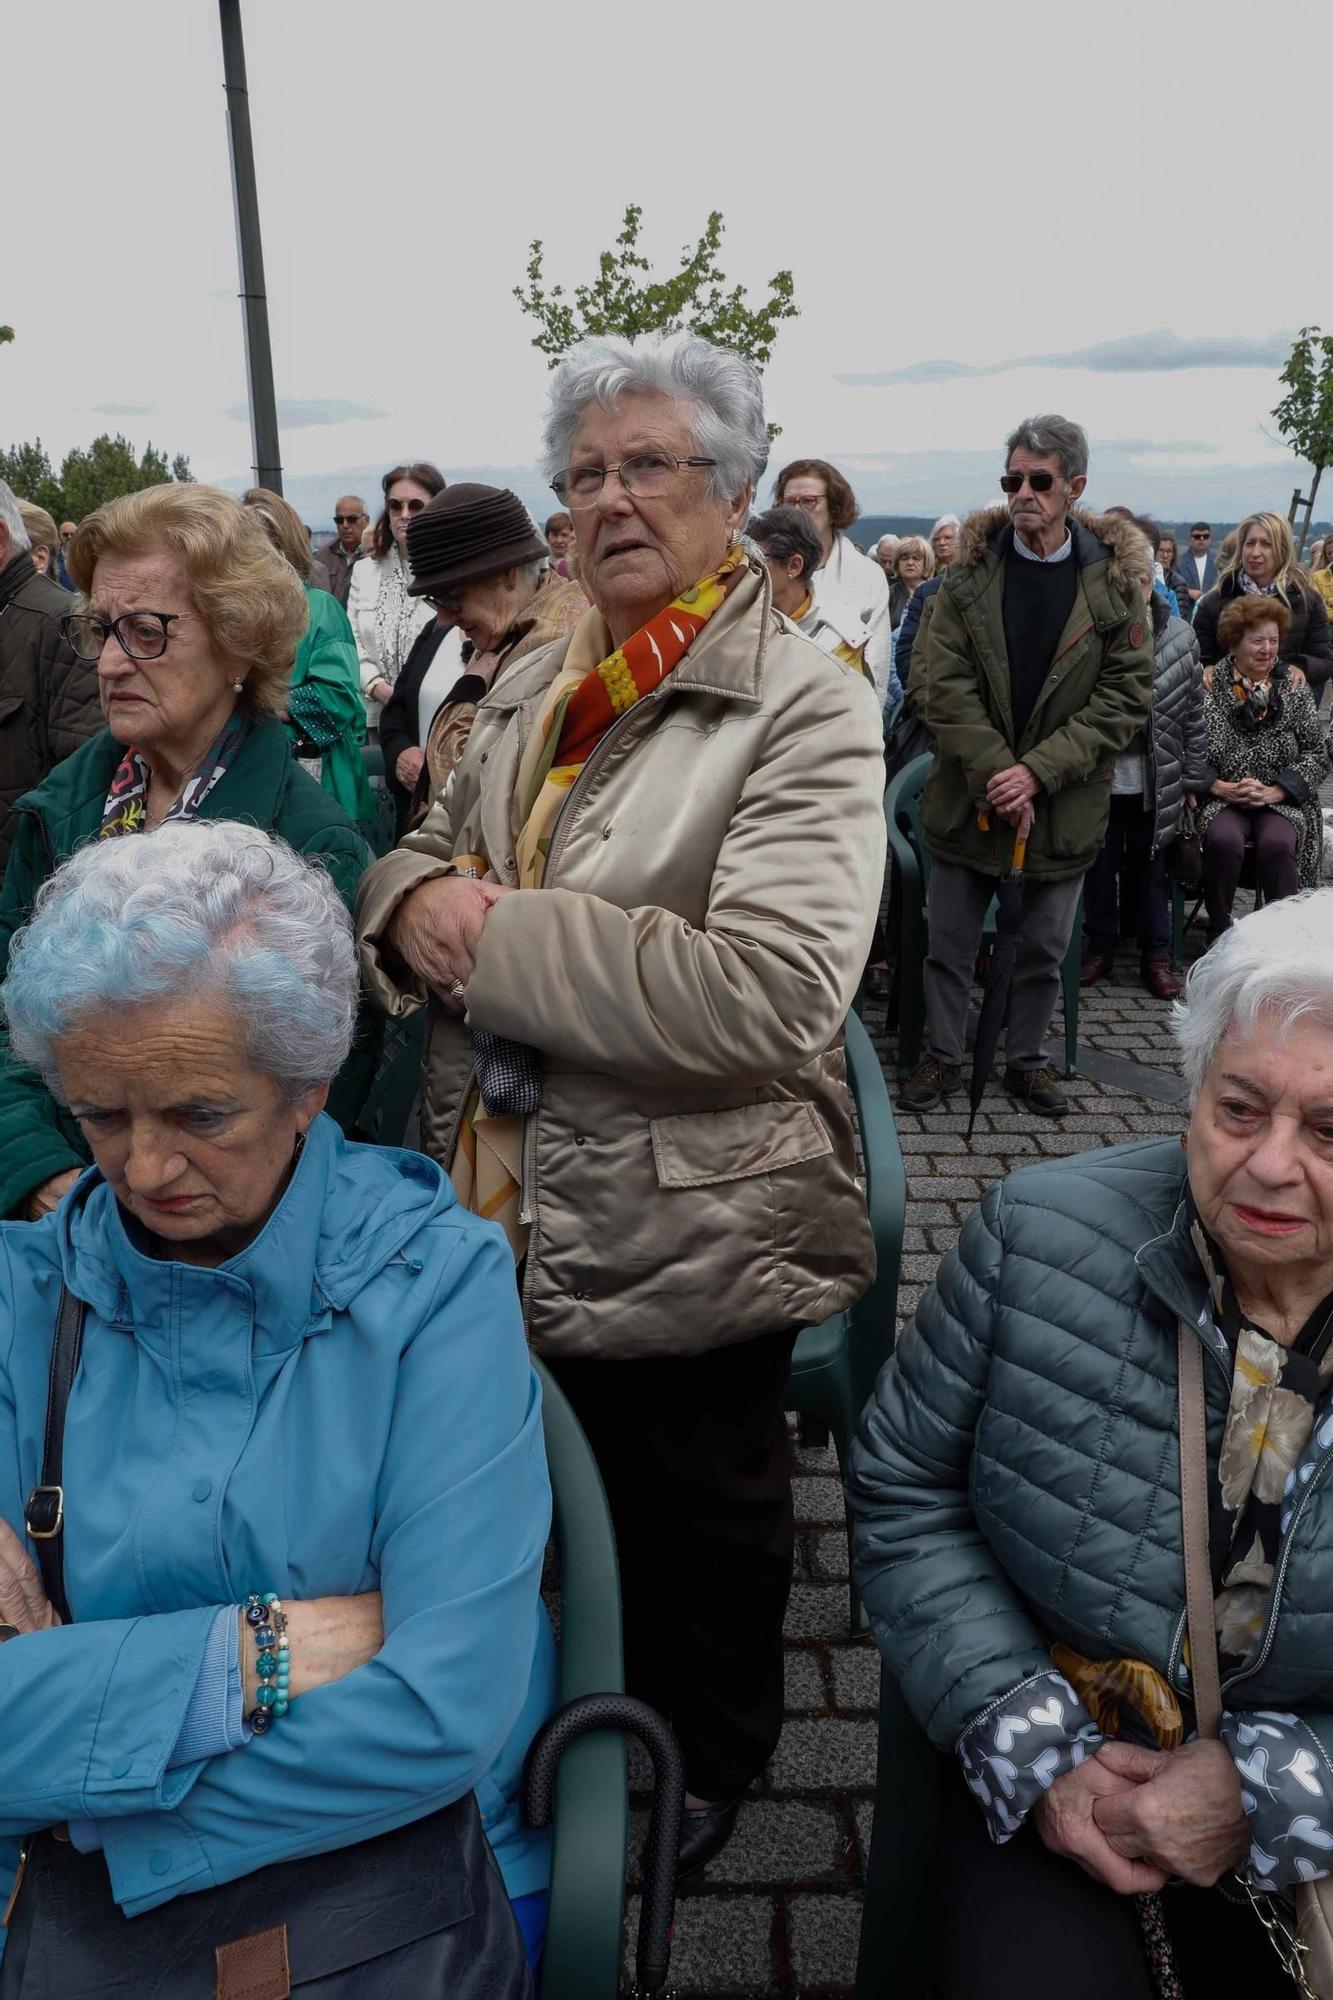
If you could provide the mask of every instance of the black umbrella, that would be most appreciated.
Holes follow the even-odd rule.
[[[1023,874],[1028,833],[1020,831],[1016,834],[1011,864],[998,886],[995,936],[975,1037],[970,1086],[970,1114],[966,1137],[970,1140],[985,1086],[991,1071],[1005,1018],[1022,923],[1025,883]],[[988,822],[983,815],[983,829]]]

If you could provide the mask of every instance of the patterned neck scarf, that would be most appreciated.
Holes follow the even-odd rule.
[[[384,680],[395,682],[416,637],[420,600],[407,594],[412,573],[395,544],[383,560],[381,567],[380,586],[375,608],[375,627],[379,668]]]
[[[1265,585],[1261,585],[1249,572],[1241,568],[1236,571],[1240,590],[1243,594],[1276,597],[1281,594],[1276,579]]]
[[[739,544],[716,571],[679,597],[600,661],[601,620],[588,617],[575,629],[561,670],[550,684],[520,765],[514,798],[521,826],[515,851],[520,889],[541,888],[557,818],[588,760],[615,723],[670,674],[746,572],[749,557]],[[522,1206],[522,1146],[524,1119],[540,1102],[540,1066],[536,1050],[475,1029],[472,1036],[477,1081],[464,1114],[449,1172],[462,1205],[502,1225],[518,1261],[526,1250],[527,1227]],[[467,864],[484,864],[484,856],[460,857]]]
[[[1187,1191],[1190,1238],[1208,1283],[1213,1318],[1235,1360],[1231,1396],[1220,1456],[1210,1480],[1210,1529],[1219,1649],[1223,1677],[1240,1670],[1257,1651],[1268,1609],[1281,1534],[1282,1501],[1313,1429],[1317,1411],[1333,1374],[1333,1292],[1318,1306],[1289,1348],[1245,1316],[1219,1249],[1206,1230]]]
[[[235,759],[250,733],[250,720],[240,711],[234,709],[210,748],[165,815],[162,823],[195,818],[204,802]],[[151,773],[142,754],[130,746],[115,771],[104,806],[99,836],[99,840],[147,831],[147,797]]]
[[[1268,680],[1255,680],[1245,675],[1238,667],[1233,656],[1228,655],[1226,665],[1230,678],[1230,688],[1233,706],[1230,719],[1239,730],[1249,733],[1265,726],[1280,724],[1284,709],[1283,686],[1288,677],[1288,669],[1280,662],[1275,663]]]

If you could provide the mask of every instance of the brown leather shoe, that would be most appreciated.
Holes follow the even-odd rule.
[[[1085,987],[1111,975],[1114,968],[1114,954],[1106,952],[1086,952],[1080,969],[1079,982],[1081,987]]]
[[[1140,971],[1142,982],[1150,993],[1161,1000],[1174,1000],[1180,996],[1183,989],[1182,982],[1175,970],[1167,953],[1161,952],[1146,956],[1141,960]]]

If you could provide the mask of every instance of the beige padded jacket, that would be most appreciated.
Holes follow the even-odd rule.
[[[524,1205],[532,1224],[523,1278],[524,1308],[533,1345],[547,1354],[619,1356],[695,1352],[820,1319],[857,1298],[873,1273],[873,1248],[859,1184],[840,1027],[858,986],[881,893],[884,855],[882,723],[870,683],[818,649],[772,608],[766,571],[756,562],[672,674],[616,722],[587,762],[557,821],[543,888],[500,899],[487,917],[465,999],[471,1024],[538,1046],[543,1056],[543,1103],[526,1123]],[[453,853],[486,853],[497,880],[513,883],[518,759],[567,640],[533,655],[499,678],[479,707],[467,750],[424,824],[363,877],[357,916],[365,981],[388,1014],[406,1014],[429,996],[382,942],[399,902],[422,881],[450,872]],[[421,1143],[447,1166],[472,1071],[468,1027],[430,1001]]]

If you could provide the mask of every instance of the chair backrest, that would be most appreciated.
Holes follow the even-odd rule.
[[[905,1168],[883,1068],[870,1036],[859,1017],[852,1013],[846,1023],[846,1057],[849,1081],[856,1107],[865,1167],[867,1208],[876,1247],[877,1273],[862,1299],[851,1309],[848,1342],[855,1384],[857,1410],[870,1396],[877,1373],[891,1351],[896,1335],[897,1295],[904,1236],[907,1192]]]
[[[887,788],[884,805],[889,844],[903,880],[917,880],[923,899],[929,885],[930,859],[922,833],[920,808],[925,782],[934,760],[933,755],[928,753],[914,759],[895,775]]]
[[[564,1752],[556,1784],[550,1908],[541,1985],[542,2000],[615,2000],[618,1987],[629,1823],[626,1739],[610,1731],[587,1735]],[[533,1365],[541,1383],[546,1450],[552,1488],[560,1587],[560,1704],[586,1694],[624,1691],[618,1556],[609,1507],[593,1453],[568,1401],[542,1362],[534,1356]]]
[[[420,1084],[427,1009],[422,1006],[410,1015],[386,1022],[375,1076],[357,1121],[358,1137],[371,1144],[403,1146],[409,1120]]]

